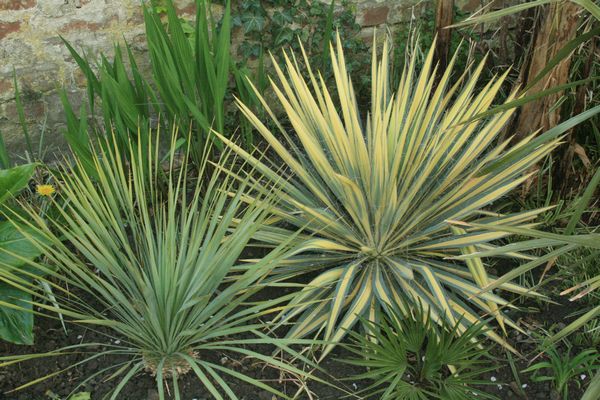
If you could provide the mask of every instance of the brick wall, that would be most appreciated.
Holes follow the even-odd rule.
[[[79,50],[84,50],[91,55],[102,53],[110,54],[115,41],[127,40],[135,51],[142,52],[144,45],[144,31],[140,0],[0,0],[0,128],[9,147],[17,153],[23,154],[24,144],[19,126],[13,81],[13,70],[16,75],[25,105],[25,112],[30,128],[34,135],[45,129],[45,143],[50,151],[61,146],[60,132],[63,127],[63,114],[58,92],[64,86],[75,103],[84,95],[85,80],[61,40],[61,35]],[[372,35],[374,28],[383,24],[398,25],[413,18],[415,5],[423,7],[424,2],[417,0],[351,0],[357,16],[357,22],[363,26],[362,36],[368,41]],[[194,0],[176,0],[182,14],[194,13]]]

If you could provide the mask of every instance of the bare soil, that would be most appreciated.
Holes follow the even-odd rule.
[[[14,388],[41,377],[58,372],[85,358],[81,353],[34,360],[0,369],[0,400],[34,400],[65,399],[86,378],[105,367],[121,360],[117,358],[99,358],[65,371],[17,392],[9,392]],[[35,328],[36,345],[32,346],[18,346],[0,342],[0,355],[49,352],[65,346],[81,343],[109,343],[116,340],[105,333],[93,331],[77,325],[68,326],[68,335],[63,330],[59,321],[46,318],[37,318]],[[501,399],[560,399],[548,383],[533,383],[527,375],[520,374],[520,383],[517,382],[506,359],[505,353],[496,347],[493,352],[497,359],[497,369],[481,378],[490,384],[483,389]],[[328,381],[331,385],[314,382],[308,382],[312,397],[305,392],[298,397],[302,399],[341,399],[348,395],[353,398],[352,394],[368,386],[368,382],[347,379],[366,370],[343,363],[338,359],[348,357],[342,348],[337,348],[320,366],[332,376],[320,374],[321,378]],[[264,365],[223,352],[223,353],[205,355],[208,359],[225,364],[254,378],[262,380],[290,396],[297,392],[299,387],[290,376],[282,379],[277,371]],[[532,328],[549,326],[555,323],[568,323],[564,318],[573,312],[573,305],[564,300],[562,304],[552,304],[539,312],[513,316]],[[131,380],[118,398],[126,400],[158,400],[155,379],[148,373],[144,373]],[[235,380],[224,377],[241,400],[277,400],[272,394]],[[184,400],[207,400],[213,398],[198,382],[193,374],[187,374],[179,386]],[[93,400],[100,399],[116,384],[115,380],[106,380],[106,375],[102,375],[89,381],[76,391],[90,391]],[[535,353],[535,341],[523,335],[511,334],[510,340],[521,353],[532,357]],[[574,382],[570,388],[569,399],[580,399],[582,391]],[[527,368],[527,360],[516,358],[517,371]],[[585,385],[590,378],[586,377],[581,383]],[[261,295],[269,296],[268,290]],[[59,397],[52,398],[51,393]]]

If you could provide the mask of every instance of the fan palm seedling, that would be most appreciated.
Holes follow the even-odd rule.
[[[377,324],[367,322],[376,335],[364,335],[351,331],[351,343],[344,346],[356,357],[343,361],[353,365],[367,367],[368,371],[350,379],[366,379],[374,382],[362,391],[369,395],[380,394],[380,400],[425,400],[430,399],[461,400],[471,399],[477,396],[484,398],[497,398],[477,389],[477,385],[490,384],[480,377],[485,373],[494,369],[491,359],[481,340],[482,324],[472,325],[461,334],[456,330],[457,326],[450,326],[445,320],[439,329],[423,309],[419,307],[406,316],[397,311],[397,316],[393,318],[383,316]]]
[[[388,43],[384,43],[382,57],[373,50],[370,112],[363,114],[346,67],[339,34],[336,48],[331,44],[331,65],[334,75],[336,92],[331,94],[320,74],[312,70],[304,52],[308,78],[304,80],[299,62],[293,54],[284,54],[285,67],[275,65],[278,81],[272,81],[272,86],[289,122],[285,124],[278,120],[267,99],[260,99],[278,128],[275,134],[241,102],[239,107],[272,148],[272,153],[288,167],[282,172],[276,159],[259,160],[221,135],[221,139],[259,171],[264,191],[276,190],[279,201],[273,212],[276,216],[260,234],[261,239],[274,245],[286,240],[295,228],[304,228],[301,250],[282,267],[275,270],[272,280],[289,280],[310,272],[314,278],[290,301],[293,307],[280,314],[280,323],[295,322],[288,335],[296,338],[319,332],[328,342],[325,354],[361,319],[373,321],[377,310],[395,304],[404,311],[416,304],[428,306],[435,321],[445,320],[463,330],[483,316],[493,316],[501,327],[516,325],[499,311],[510,303],[497,293],[480,291],[495,278],[487,273],[483,259],[454,260],[461,255],[494,247],[494,241],[508,235],[504,232],[461,226],[464,221],[477,221],[492,225],[531,226],[540,209],[506,216],[490,212],[485,208],[525,181],[531,173],[531,167],[557,145],[562,131],[549,132],[537,138],[529,137],[509,148],[509,140],[498,142],[498,138],[514,110],[508,109],[482,119],[505,81],[506,73],[479,87],[475,85],[486,63],[481,63],[472,72],[453,75],[451,65],[437,79],[431,49],[419,73],[414,59],[406,65],[396,91],[389,89]],[[526,295],[527,289],[506,281],[497,289]],[[500,256],[512,258],[508,263],[533,257],[506,249]],[[488,329],[487,336],[508,346],[500,335]],[[236,171],[229,171],[242,179],[248,178]],[[265,185],[263,176],[273,183]]]
[[[3,265],[0,279],[34,296],[33,306],[50,315],[59,312],[72,322],[98,330],[115,339],[109,343],[84,343],[42,355],[0,356],[0,367],[45,356],[59,356],[65,353],[82,352],[84,362],[106,355],[119,355],[117,364],[106,366],[91,377],[106,375],[115,383],[109,398],[117,399],[124,386],[137,374],[147,372],[155,376],[160,398],[164,398],[167,384],[175,398],[181,398],[177,384],[183,374],[195,374],[214,399],[237,398],[223,376],[244,381],[284,397],[281,393],[262,382],[219,362],[219,352],[253,358],[275,367],[301,372],[275,359],[251,350],[257,345],[276,345],[287,350],[286,342],[268,338],[262,332],[260,318],[276,301],[257,303],[247,301],[257,291],[267,271],[286,251],[284,246],[274,250],[246,273],[233,280],[226,278],[265,215],[263,204],[248,205],[241,200],[247,186],[203,167],[195,184],[184,165],[176,168],[175,140],[172,146],[166,170],[159,159],[157,140],[149,154],[142,155],[139,146],[130,146],[129,164],[125,164],[115,141],[101,146],[100,154],[94,156],[92,176],[80,164],[76,171],[67,171],[56,177],[59,184],[56,194],[65,205],[59,217],[45,221],[30,208],[27,218],[22,218],[17,228],[37,246],[44,255],[42,262],[23,260],[24,268],[19,271]],[[27,278],[45,275],[56,298],[51,301],[37,291]],[[149,164],[140,163],[142,158],[151,159]],[[2,306],[15,306],[2,301]]]

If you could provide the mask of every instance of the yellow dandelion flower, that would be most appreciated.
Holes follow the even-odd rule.
[[[55,189],[53,185],[37,185],[37,186],[36,190],[39,195],[44,196],[51,196],[54,192],[55,194]]]

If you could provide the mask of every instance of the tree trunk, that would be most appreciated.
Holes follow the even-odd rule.
[[[541,23],[537,29],[533,47],[533,52],[525,80],[533,80],[562,47],[575,37],[579,20],[580,7],[572,2],[554,3],[546,7],[542,15]],[[522,107],[514,131],[516,141],[539,129],[547,130],[560,122],[560,107],[555,107],[556,102],[561,98],[562,93],[557,93],[529,103]],[[569,76],[569,71],[571,63],[571,57],[567,57],[550,71],[547,75],[532,87],[527,94],[532,94],[553,87],[567,83]]]
[[[523,72],[527,71],[529,66],[530,57],[527,57],[528,50],[533,48],[532,44],[534,27],[537,19],[537,14],[541,11],[537,8],[531,8],[520,13],[517,21],[517,25],[514,49],[514,54],[513,65],[520,66],[520,70],[524,73],[519,74],[519,84],[521,84],[526,74]]]
[[[452,25],[454,13],[454,0],[437,0],[436,19],[435,23],[437,39],[435,52],[435,56],[438,63],[438,74],[443,74],[443,72],[446,68],[448,64],[448,60],[451,44],[451,36],[452,30],[445,27]]]
[[[554,180],[558,182],[555,198],[567,196],[570,189],[576,188],[577,184],[585,182],[585,176],[574,176],[573,162],[575,154],[579,151],[584,151],[578,155],[582,160],[586,160],[585,152],[581,146],[576,142],[576,137],[572,128],[568,133],[568,143],[562,145],[558,154],[559,162],[553,174]],[[586,96],[588,89],[586,85],[582,85],[577,88],[575,102],[572,114],[577,115],[583,112],[586,108]],[[590,70],[596,56],[596,41],[594,37],[587,44],[589,47],[588,61],[584,64],[582,76],[587,78],[590,74]],[[584,162],[585,172],[589,171],[590,166]],[[573,177],[576,179],[567,179],[567,177]],[[583,175],[588,175],[584,172]]]

